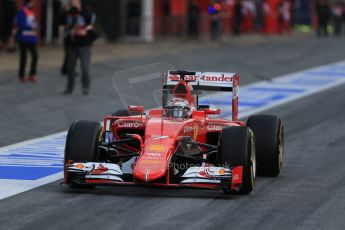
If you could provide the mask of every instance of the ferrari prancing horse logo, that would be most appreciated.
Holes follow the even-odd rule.
[[[195,142],[196,140],[198,135],[199,127],[195,122],[193,134],[194,136],[193,135]]]

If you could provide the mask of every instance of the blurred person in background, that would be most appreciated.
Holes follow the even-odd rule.
[[[68,73],[68,52],[69,46],[71,42],[71,38],[70,34],[71,30],[70,29],[67,25],[68,18],[70,14],[72,14],[71,10],[71,6],[69,4],[65,4],[62,9],[59,16],[59,25],[63,27],[63,39],[64,55],[63,62],[61,68],[61,75],[67,75]]]
[[[95,13],[87,5],[81,6],[80,1],[76,0],[72,1],[72,5],[70,13],[67,19],[67,26],[70,31],[71,41],[68,48],[68,77],[67,86],[63,94],[70,94],[73,92],[75,80],[75,71],[78,59],[80,60],[82,72],[82,84],[83,94],[86,95],[89,93],[90,83],[90,73],[91,51],[91,47],[95,37],[94,24],[95,26],[96,17]]]
[[[280,28],[282,33],[286,32],[290,35],[292,35],[291,22],[291,5],[290,0],[284,0],[280,6],[279,10],[280,20]]]
[[[263,28],[263,9],[262,0],[255,0],[255,9],[256,13],[255,18],[255,28],[256,32],[261,33]]]
[[[198,3],[196,0],[192,0],[189,4],[188,11],[188,34],[189,38],[193,38],[197,39],[199,34],[199,8]]]
[[[4,15],[3,8],[4,10],[3,3],[4,0],[0,0],[0,50],[3,46],[3,33],[4,27],[3,23],[4,19],[3,20]]]
[[[291,22],[293,28],[295,25],[299,25],[301,21],[302,17],[303,14],[301,9],[302,5],[301,0],[293,0],[292,3],[292,7],[291,5],[292,10],[291,15],[292,13],[292,18]]]
[[[222,7],[218,0],[217,2],[216,0],[211,3],[208,8],[208,12],[210,17],[210,21],[211,39],[213,41],[217,41],[221,39],[221,20],[219,14],[221,13]]]
[[[17,9],[16,1],[14,0],[1,0],[0,5],[0,18],[1,36],[1,41],[2,45],[6,48],[6,50],[10,52],[14,51],[15,45],[14,38],[12,33],[13,31],[14,25]]]
[[[37,25],[35,17],[33,10],[33,5],[34,7],[35,0],[25,0],[23,5],[17,14],[16,18],[16,22],[17,30],[16,38],[19,43],[20,53],[19,76],[21,82],[26,82],[25,74],[27,59],[27,53],[30,52],[31,56],[31,65],[29,75],[29,81],[33,82],[37,82],[36,73],[38,58],[37,43],[38,39],[37,34]]]
[[[240,35],[241,31],[242,19],[242,5],[241,0],[236,0],[234,7],[233,25],[233,34],[236,35]]]
[[[317,35],[320,37],[324,35],[324,36],[328,36],[328,32],[327,27],[329,23],[331,14],[331,10],[329,4],[330,3],[326,0],[317,0],[316,5],[317,23]]]
[[[271,20],[270,13],[271,15],[272,10],[270,6],[270,5],[267,0],[263,0],[262,3],[263,20],[264,24],[263,22],[263,32],[267,32],[269,23],[269,20]]]
[[[58,42],[59,41],[60,31],[59,32],[60,26],[60,15],[61,11],[63,8],[63,4],[61,0],[53,0],[53,25],[52,32],[53,44]]]
[[[250,33],[254,31],[254,20],[256,16],[256,11],[255,4],[253,0],[243,0],[242,2],[242,6],[243,24],[242,22],[243,27],[242,28],[243,32],[248,33]]]
[[[341,34],[342,27],[343,11],[343,7],[342,2],[338,1],[337,1],[333,4],[332,9],[333,23],[334,31],[334,35],[336,36],[340,36]]]

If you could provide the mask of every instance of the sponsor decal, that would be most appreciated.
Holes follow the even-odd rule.
[[[181,176],[184,178],[216,178],[218,177],[227,178],[231,177],[231,170],[226,168],[220,167],[207,166],[195,167],[191,166],[193,167],[188,168],[188,170]]]
[[[232,183],[234,184],[238,184],[242,183],[242,176],[243,170],[243,166],[238,166],[232,169]]]
[[[238,174],[234,174],[233,177],[233,181],[237,181],[239,179],[239,175]]]
[[[91,174],[95,175],[102,174],[105,172],[107,172],[109,170],[106,166],[105,168],[102,164],[99,164],[97,168],[91,171]]]
[[[161,160],[151,159],[143,159],[139,162],[141,162],[141,164],[161,164]]]
[[[122,172],[120,168],[117,164],[109,163],[103,163],[89,162],[87,163],[77,163],[69,165],[67,171],[69,172],[86,173],[92,175],[115,174],[113,175],[118,174],[122,175]]]
[[[84,165],[82,164],[79,164],[75,165],[75,168],[79,169],[83,169],[84,167]]]
[[[200,171],[199,174],[201,177],[208,177],[207,172],[206,174],[206,170],[202,171]]]
[[[142,126],[142,124],[137,122],[122,122],[118,124],[118,127],[123,128],[140,128],[138,127]]]
[[[185,75],[184,79],[187,81],[197,81],[198,80],[198,76],[194,75]]]
[[[208,72],[204,72],[206,73],[198,73],[195,75],[185,75],[184,78],[187,81],[198,81],[211,82],[230,83],[234,81],[235,80],[233,76],[227,76],[223,73],[219,73],[215,72],[214,73]],[[169,75],[169,80],[172,81],[178,81],[180,80],[180,76],[178,75]]]
[[[224,175],[226,171],[225,170],[224,168],[220,169],[219,168],[218,174],[220,175]]]
[[[192,131],[195,129],[191,126],[185,126],[184,129],[184,133],[187,133]]]
[[[204,168],[203,170],[199,172],[199,175],[202,177],[211,178],[216,176],[216,173],[210,168]]]
[[[163,153],[157,153],[159,152],[153,153],[154,152],[150,152],[146,153],[147,156],[154,157],[159,157],[163,156]]]
[[[212,124],[208,125],[207,126],[207,130],[210,131],[221,131],[222,130],[224,126],[220,125]]]
[[[178,75],[170,75],[169,78],[169,80],[174,81],[179,81],[180,80],[180,76]]]
[[[169,138],[169,136],[157,136],[152,138],[153,140],[164,139]]]
[[[193,133],[193,138],[196,140],[198,134],[199,128],[200,127],[196,124],[193,125],[195,126],[185,126],[184,129],[184,133],[194,132]]]
[[[151,152],[157,152],[162,153],[166,151],[166,147],[160,144],[152,144],[150,145],[145,149]]]
[[[233,81],[233,77],[232,76],[230,77],[231,76],[226,76],[223,74],[215,73],[214,75],[210,75],[204,74],[199,77],[199,79],[203,81],[214,82],[231,82]]]
[[[199,172],[199,176],[204,177],[210,178],[220,176],[228,175],[230,174],[230,170],[223,168],[214,168],[210,167],[212,168],[205,168]]]

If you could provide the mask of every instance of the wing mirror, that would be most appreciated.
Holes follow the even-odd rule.
[[[144,112],[144,107],[142,106],[135,106],[131,105],[129,106],[128,107],[128,111],[131,112],[135,112],[139,114],[143,114]]]
[[[219,115],[220,113],[220,109],[208,109],[210,108],[203,110],[205,113],[205,114],[212,115]]]

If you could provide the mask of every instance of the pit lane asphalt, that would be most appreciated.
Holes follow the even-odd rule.
[[[117,109],[123,107],[112,84],[112,76],[118,71],[139,66],[162,62],[170,63],[180,69],[185,69],[207,71],[227,71],[240,73],[242,85],[266,79],[300,70],[314,66],[326,64],[345,59],[345,48],[343,39],[321,39],[301,37],[291,38],[286,37],[281,39],[275,39],[269,38],[265,41],[254,42],[241,44],[224,43],[219,45],[205,46],[201,43],[200,48],[191,50],[176,45],[176,49],[172,52],[163,52],[159,55],[149,55],[136,58],[116,59],[92,66],[92,85],[90,95],[86,97],[81,94],[80,76],[76,78],[75,92],[70,96],[61,96],[66,84],[66,78],[59,76],[59,69],[39,69],[39,81],[38,85],[26,84],[19,84],[16,71],[0,75],[0,131],[0,146],[6,145],[66,130],[74,120],[80,119],[100,121],[105,114],[110,114]],[[155,89],[161,88],[161,81],[157,79],[138,89],[138,95],[143,97]],[[61,59],[56,61],[60,63]]]
[[[284,123],[286,138],[285,147],[286,151],[284,168],[279,178],[258,178],[255,192],[247,196],[224,196],[221,192],[213,191],[157,189],[153,188],[102,187],[87,191],[67,189],[59,186],[60,180],[38,188],[0,201],[0,223],[3,229],[70,229],[74,228],[93,229],[97,228],[110,229],[177,229],[185,228],[196,229],[344,229],[345,203],[344,195],[345,189],[344,145],[345,131],[345,86],[338,87],[267,111],[267,113],[280,115]],[[309,67],[344,59],[345,41],[339,40],[296,39],[289,41],[262,44],[245,47],[223,47],[194,51],[186,55],[171,55],[168,59],[175,61],[179,67],[185,62],[187,67],[192,66],[196,69],[229,71],[234,69],[242,75],[242,85],[259,80],[254,76],[256,72],[269,78]],[[48,122],[40,123],[36,112],[21,115],[19,124],[15,123],[19,118],[12,122],[14,129],[10,131],[19,136],[11,139],[2,134],[3,143],[12,143],[27,137],[31,138],[41,134],[49,134],[56,131],[68,121],[78,115],[99,120],[110,107],[116,105],[108,90],[100,91],[100,95],[95,95],[96,89],[87,99],[76,94],[68,99],[70,104],[65,107],[60,95],[53,95],[59,93],[60,87],[53,90],[47,90],[44,95],[48,95],[46,116],[56,117],[56,124],[50,126],[56,129],[48,131]],[[21,101],[13,100],[17,104],[9,104],[10,109],[17,111],[26,103],[30,106],[40,106],[43,99],[28,95],[27,101],[23,95]],[[116,63],[110,62],[95,67],[94,73],[99,70],[100,78],[104,81],[105,77],[100,76],[113,69]],[[142,60],[126,60],[127,66],[151,62],[157,56]],[[47,130],[21,134],[29,125]],[[60,106],[48,105],[56,99]],[[85,103],[73,108],[75,102]],[[2,128],[5,122],[1,116]],[[34,124],[25,124],[30,120]],[[95,88],[102,86],[95,83]],[[50,78],[55,81],[58,76]],[[81,113],[89,111],[87,115]]]

